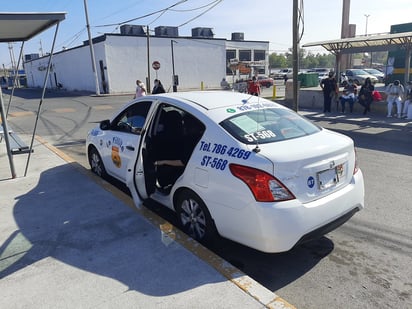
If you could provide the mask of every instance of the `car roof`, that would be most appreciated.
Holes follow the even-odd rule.
[[[283,107],[282,105],[260,97],[242,93],[229,91],[192,91],[188,92],[174,92],[150,96],[146,96],[147,99],[151,98],[164,99],[165,103],[173,103],[183,108],[190,106],[192,108],[197,109],[200,113],[207,114],[209,118],[213,119],[215,122],[219,122],[236,113],[242,112],[242,106],[248,105],[250,106],[257,103],[262,103],[266,107]]]

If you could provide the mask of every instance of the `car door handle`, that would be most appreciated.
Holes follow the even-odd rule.
[[[126,146],[126,150],[127,149],[131,151],[135,151],[135,147],[131,146],[127,145],[129,146]]]

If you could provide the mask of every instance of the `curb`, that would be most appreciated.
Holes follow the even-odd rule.
[[[175,241],[199,258],[211,266],[218,272],[250,296],[262,304],[265,308],[274,309],[295,309],[296,307],[292,305],[265,287],[261,285],[256,281],[245,274],[240,270],[188,236],[170,223],[145,207],[136,208],[132,200],[127,194],[116,188],[103,179],[93,174],[87,169],[81,165],[67,154],[50,144],[40,136],[36,136],[35,139],[52,152],[71,165],[78,171],[91,179],[106,190],[110,192],[128,206],[148,220],[152,225],[160,230],[163,236],[170,240]]]

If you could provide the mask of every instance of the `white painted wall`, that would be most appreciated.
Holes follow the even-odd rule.
[[[150,71],[150,84],[152,88],[155,77],[161,80],[166,90],[172,91],[172,67],[171,40],[175,40],[173,44],[175,73],[179,78],[178,90],[188,90],[201,89],[202,81],[204,89],[219,88],[221,79],[226,76],[226,49],[263,49],[267,51],[269,47],[268,42],[236,41],[228,41],[224,39],[201,39],[186,37],[171,38],[167,37],[150,37],[150,51],[149,63],[147,59],[147,37],[113,35],[107,34],[104,41],[94,44],[97,72],[100,85],[100,92],[103,93],[101,74],[99,60],[103,61],[105,68],[104,72],[108,85],[109,93],[113,94],[120,93],[134,93],[136,78],[146,83],[146,79]],[[66,90],[78,90],[95,91],[95,81],[92,69],[89,46],[82,46],[58,53],[53,56],[53,71],[48,81],[48,87],[56,87],[54,75]],[[29,87],[42,87],[45,71],[38,71],[39,67],[47,67],[48,57],[34,60],[25,64],[26,73]],[[155,60],[160,62],[161,68],[156,72],[151,65]]]

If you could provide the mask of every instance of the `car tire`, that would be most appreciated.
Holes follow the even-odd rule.
[[[95,147],[91,147],[88,152],[88,157],[90,168],[91,166],[91,171],[100,177],[105,178],[107,175],[103,162],[100,155]]]
[[[191,237],[197,241],[204,244],[209,244],[217,235],[217,231],[213,220],[205,204],[198,195],[191,191],[185,190],[179,194],[178,199],[177,197],[176,211],[182,230]]]

